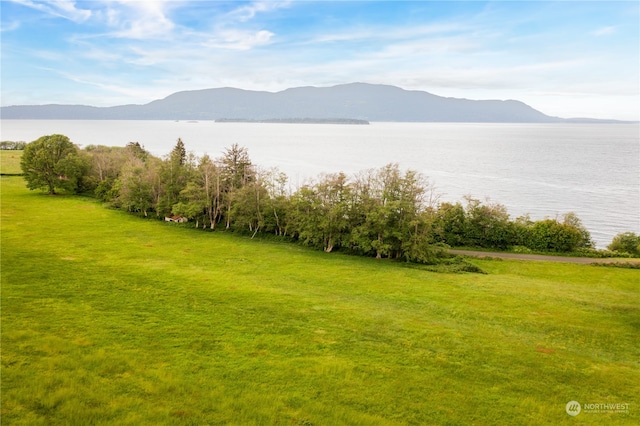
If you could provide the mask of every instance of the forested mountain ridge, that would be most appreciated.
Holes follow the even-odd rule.
[[[7,106],[1,108],[1,118],[6,119],[69,119],[194,120],[273,120],[298,118],[313,119],[353,119],[370,121],[403,122],[472,122],[543,123],[564,122],[564,119],[549,116],[517,100],[474,100],[442,97],[423,91],[412,91],[389,85],[377,85],[362,83],[352,83],[328,87],[297,87],[278,92],[252,91],[233,88],[220,88],[178,92],[161,99],[142,105],[126,105],[110,107],[97,107],[78,105],[39,105]]]

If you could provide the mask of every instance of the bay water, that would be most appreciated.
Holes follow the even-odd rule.
[[[62,133],[80,146],[95,145],[121,146],[137,141],[155,156],[167,155],[180,137],[188,149],[199,156],[206,153],[215,158],[234,143],[247,147],[253,163],[265,169],[276,167],[287,174],[293,190],[322,173],[344,172],[349,175],[371,168],[378,168],[390,163],[398,163],[401,169],[417,170],[429,178],[444,201],[463,201],[464,195],[505,205],[512,218],[527,214],[534,220],[559,217],[568,212],[575,212],[590,232],[598,247],[603,249],[617,233],[629,231],[640,233],[640,124],[513,124],[441,123],[372,123],[368,125],[228,123],[176,121],[10,120],[1,120],[0,139],[29,142],[43,135]]]

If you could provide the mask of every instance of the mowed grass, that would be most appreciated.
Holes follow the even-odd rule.
[[[23,174],[22,173],[20,162],[23,152],[22,150],[0,150],[0,174],[15,175]]]
[[[254,240],[220,232],[196,231],[104,208],[94,200],[67,196],[48,196],[26,190],[20,177],[2,177],[1,235],[2,251],[2,424],[47,425],[206,425],[483,425],[639,424],[640,420],[640,273],[636,270],[541,262],[472,260],[489,274],[438,274],[400,263],[312,251],[293,244]],[[566,415],[565,404],[572,400],[587,403],[629,403],[629,413],[581,413],[577,418]]]

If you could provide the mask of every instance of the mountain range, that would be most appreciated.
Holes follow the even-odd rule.
[[[219,88],[177,92],[165,98],[141,105],[127,105],[108,107],[97,107],[81,105],[32,105],[8,106],[0,108],[0,118],[5,119],[23,119],[160,120],[279,121],[306,119],[317,120],[346,119],[385,122],[482,122],[515,123],[600,122],[612,120],[574,119],[565,119],[549,116],[518,100],[476,100],[442,97],[423,91],[405,90],[396,86],[361,83],[353,83],[327,87],[300,87],[287,89],[279,92],[253,91],[231,88]]]

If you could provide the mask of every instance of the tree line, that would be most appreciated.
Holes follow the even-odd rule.
[[[292,189],[286,175],[276,169],[263,169],[252,163],[246,148],[233,144],[215,159],[207,155],[198,157],[188,152],[180,138],[170,153],[161,158],[152,155],[135,141],[124,147],[90,146],[80,149],[62,134],[42,137],[26,146],[21,163],[29,189],[42,188],[53,195],[58,190],[91,194],[115,207],[147,217],[184,217],[196,228],[212,230],[223,229],[255,236],[269,234],[284,237],[329,252],[339,250],[371,257],[401,259],[412,262],[431,263],[442,254],[445,246],[469,246],[503,250],[516,246],[538,251],[568,252],[593,247],[590,235],[575,214],[535,221],[526,216],[511,219],[504,206],[466,197],[463,203],[441,202],[431,182],[424,175],[412,170],[402,170],[394,163],[348,176],[343,173],[324,174],[298,188]]]
[[[27,144],[26,142],[22,141],[0,141],[0,150],[24,150]]]

